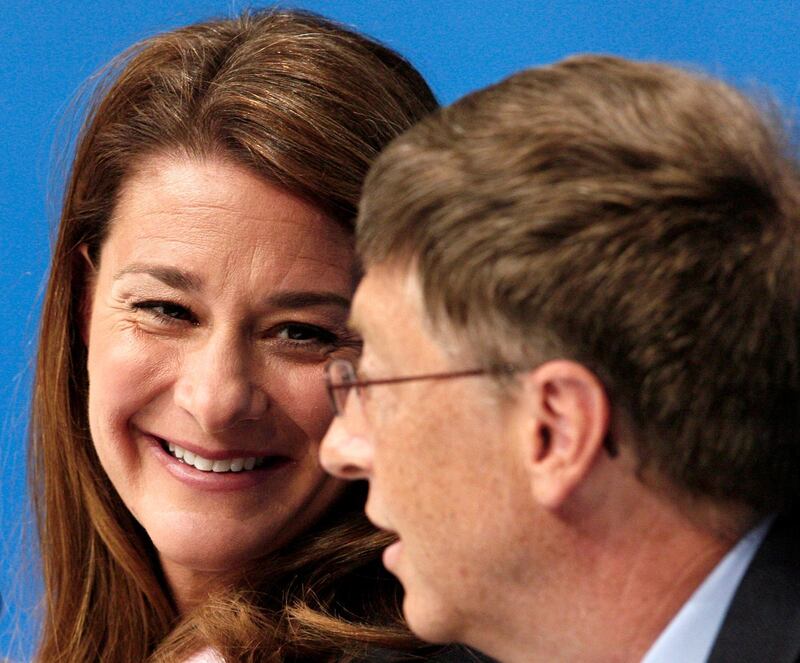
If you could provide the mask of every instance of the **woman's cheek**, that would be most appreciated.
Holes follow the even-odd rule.
[[[284,373],[285,378],[271,389],[270,397],[279,403],[295,425],[302,429],[306,439],[313,444],[318,444],[326,432],[332,418],[333,414],[325,386],[324,377],[324,367],[321,363],[308,366],[296,366]]]
[[[174,347],[142,335],[130,326],[121,333],[104,335],[92,333],[89,352],[90,410],[93,403],[98,404],[100,420],[117,427],[127,424],[128,420],[148,404],[168,390],[171,378],[179,364],[179,354]]]

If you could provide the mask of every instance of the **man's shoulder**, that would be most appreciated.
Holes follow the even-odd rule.
[[[709,663],[740,663],[768,661],[772,663],[797,663],[800,659],[800,519],[796,516],[783,516],[776,519],[752,560],[734,595],[709,658]]]

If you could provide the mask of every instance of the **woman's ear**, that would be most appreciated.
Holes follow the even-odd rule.
[[[79,321],[81,334],[84,344],[88,349],[92,308],[97,275],[97,270],[90,254],[89,246],[83,242],[78,248],[78,252],[74,257],[77,277],[82,281],[82,288],[79,309]]]
[[[523,403],[532,424],[528,427],[526,456],[532,494],[536,502],[549,509],[559,509],[591,471],[594,461],[604,452],[604,443],[610,423],[610,404],[605,389],[596,375],[579,363],[568,360],[553,360],[545,363],[523,376]]]

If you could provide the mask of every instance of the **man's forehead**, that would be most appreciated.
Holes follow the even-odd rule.
[[[364,338],[374,342],[385,339],[387,332],[398,319],[407,319],[407,316],[418,317],[421,313],[421,296],[417,277],[407,269],[382,264],[368,268],[355,293],[348,324]]]

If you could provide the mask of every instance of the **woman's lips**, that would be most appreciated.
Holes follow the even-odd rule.
[[[278,460],[281,456],[268,456],[234,455],[224,458],[209,458],[211,454],[202,455],[177,444],[160,440],[162,448],[174,457],[188,465],[192,466],[201,471],[220,473],[248,471],[264,466],[268,462]]]
[[[248,488],[260,483],[276,472],[294,464],[294,460],[287,456],[278,454],[254,456],[239,451],[207,452],[203,455],[153,435],[147,434],[145,436],[158,459],[174,477],[197,488],[216,490],[236,490]]]

